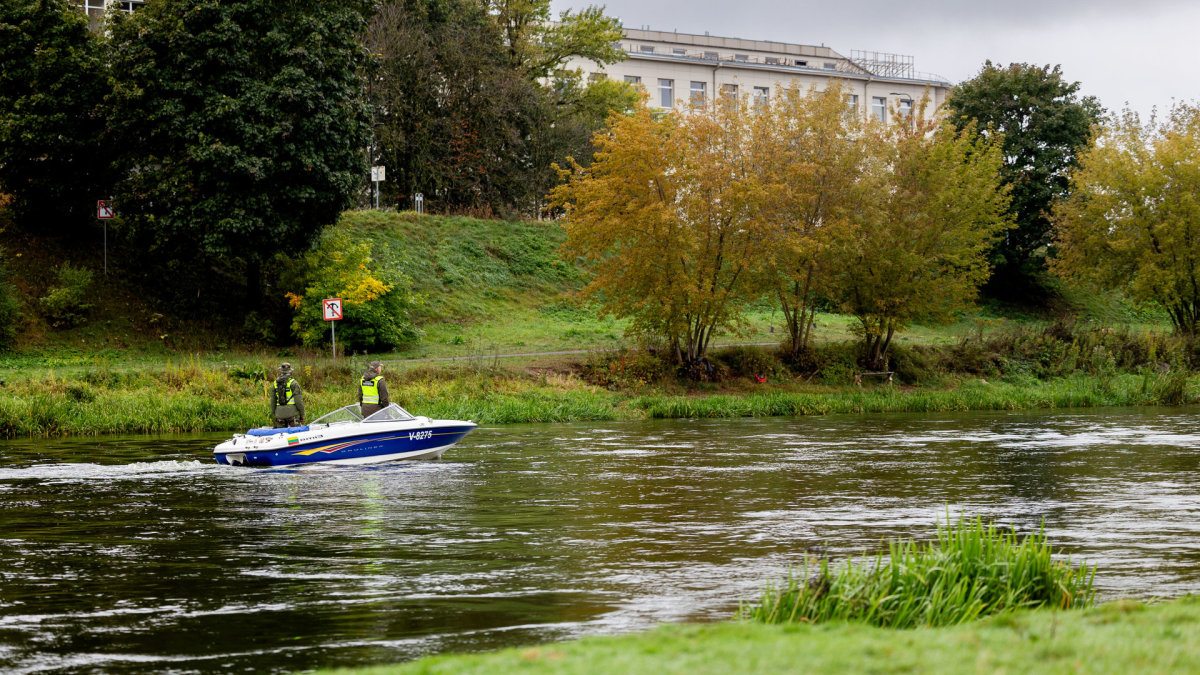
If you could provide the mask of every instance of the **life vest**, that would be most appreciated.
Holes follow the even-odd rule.
[[[276,405],[285,405],[294,405],[295,401],[294,392],[292,386],[297,381],[293,378],[289,378],[281,384],[277,379],[275,386]]]
[[[378,405],[379,401],[378,382],[383,379],[381,375],[369,379],[365,377],[361,380],[362,404],[371,404]]]

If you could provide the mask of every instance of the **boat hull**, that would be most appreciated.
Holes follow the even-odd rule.
[[[241,438],[221,444],[213,451],[216,461],[223,464],[254,467],[291,466],[309,464],[357,465],[417,459],[435,459],[473,430],[476,425],[469,422],[458,422],[453,425],[398,429],[339,437],[318,431],[291,436],[281,435],[280,439],[256,442]]]

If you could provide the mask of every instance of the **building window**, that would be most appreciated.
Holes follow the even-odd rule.
[[[882,97],[872,97],[872,106],[871,115],[881,122],[886,122],[886,98]]]
[[[737,102],[738,98],[738,85],[736,84],[726,83],[721,85],[721,95],[726,101]]]
[[[675,55],[686,55],[686,50],[682,48],[673,48],[671,52]]]
[[[753,89],[754,105],[766,105],[769,101],[769,87],[755,86]]]
[[[712,51],[704,51],[704,58],[707,59],[718,60],[719,56],[718,52]]]
[[[673,89],[674,81],[671,79],[659,79],[658,81],[660,96],[660,107],[669,108],[674,108],[674,96]]]
[[[795,66],[799,66],[803,67],[808,65],[806,60],[795,60],[794,64]]]
[[[706,82],[702,81],[691,81],[690,86],[690,99],[691,103],[698,105],[706,103]]]
[[[859,96],[856,94],[851,94],[847,96],[847,107],[850,113],[858,113],[859,100]]]
[[[836,70],[837,66],[836,67],[836,63],[831,63],[827,62],[823,64],[823,68],[826,70]]]
[[[749,60],[749,56],[746,54],[735,54],[734,58],[735,61],[746,62]]]
[[[594,72],[589,74],[589,82],[593,83],[602,81],[606,79],[605,73],[601,72]]]
[[[766,57],[765,62],[770,65],[780,65],[781,61],[779,57]]]
[[[654,53],[656,47],[649,45],[641,45],[639,48],[640,52],[645,53]]]
[[[624,75],[624,82],[633,85],[641,85],[641,77],[634,75]]]
[[[902,119],[911,119],[912,107],[913,102],[912,99],[901,99],[899,102],[899,114]]]

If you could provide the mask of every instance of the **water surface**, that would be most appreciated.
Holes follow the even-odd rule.
[[[479,650],[641,629],[666,621],[723,619],[811,551],[844,557],[878,549],[888,536],[929,537],[944,514],[974,513],[1028,532],[1043,525],[1056,548],[1097,565],[1101,596],[1168,596],[1200,592],[1200,438],[1192,409],[1055,412],[569,424],[480,428],[440,461],[365,467],[312,467],[296,470],[249,469],[212,464],[210,449],[223,435],[12,441],[0,443],[0,668],[6,672],[274,672],[394,662],[447,651]]]

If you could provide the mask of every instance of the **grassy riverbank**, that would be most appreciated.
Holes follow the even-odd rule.
[[[699,391],[656,385],[612,389],[589,384],[569,370],[470,365],[397,364],[386,372],[393,400],[419,414],[492,424],[662,418],[802,416],[845,413],[928,412],[1072,408],[1176,404],[1195,399],[1196,380],[1167,373],[1120,374],[1098,377],[1078,373],[1060,378],[988,382],[975,377],[943,381],[928,387],[877,384],[861,387],[811,384],[798,377],[760,385],[740,379]],[[0,389],[0,434],[6,437],[119,433],[159,433],[239,430],[268,423],[265,384],[272,375],[268,362],[228,364],[196,361],[6,371]],[[296,359],[309,419],[352,401],[361,364],[314,359],[310,364]]]
[[[902,630],[847,623],[770,625],[748,622],[733,622],[699,625],[665,625],[643,634],[594,638],[541,646],[509,649],[490,654],[436,656],[408,664],[338,671],[360,675],[555,673],[618,673],[659,675],[663,673],[1001,673],[1192,673],[1200,659],[1200,598],[1191,597],[1160,604],[1121,601],[1086,610],[1064,612],[1051,610],[1025,611],[946,628]]]

